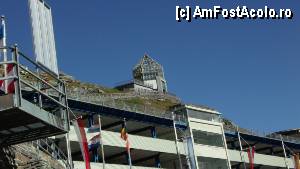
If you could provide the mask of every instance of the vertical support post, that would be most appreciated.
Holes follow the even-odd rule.
[[[98,117],[99,121],[99,125],[100,139],[101,151],[102,157],[102,161],[103,169],[105,169],[105,158],[104,149],[104,145],[102,144],[104,144],[102,132],[102,125],[101,120],[101,116],[99,113]]]
[[[243,147],[242,146],[240,132],[238,131],[238,127],[237,129],[238,139],[239,140],[240,150],[240,154],[241,160],[243,163],[244,169],[246,169],[245,158],[244,160],[243,151]]]
[[[160,155],[159,153],[156,157],[155,155],[155,165],[157,168],[161,168]]]
[[[20,81],[20,74],[19,61],[19,57],[17,44],[14,45],[14,50],[13,61],[17,64],[14,66],[14,70],[13,70],[16,76],[17,76],[17,80],[14,81],[15,91],[16,98],[17,104],[16,106],[18,107],[21,106],[21,97],[22,97]]]
[[[157,134],[156,129],[153,125],[151,128],[151,137],[153,138],[157,138]]]
[[[282,135],[280,135],[282,146],[282,147],[284,154],[285,166],[286,164],[287,169],[289,169],[289,165],[288,164],[286,151],[285,146]]]
[[[125,126],[123,126],[125,130],[125,134],[127,135],[125,140],[126,142],[127,158],[129,166],[130,169],[132,169],[132,165],[131,154],[130,147],[127,147],[129,144],[128,135],[127,131],[126,118],[124,118],[123,121],[124,121],[123,124]]]
[[[175,117],[174,112],[172,112],[173,126],[175,135],[175,139],[176,149],[178,157],[180,168],[180,169],[184,169],[182,167],[182,163],[180,154],[178,144],[178,138],[175,122]]]
[[[228,169],[231,169],[231,165],[230,158],[228,151],[228,149],[226,139],[224,130],[223,125],[221,125],[222,135],[223,140],[226,154],[227,158],[227,161]]]
[[[94,123],[93,114],[89,114],[88,117],[88,127],[92,127],[92,126]]]
[[[66,141],[67,147],[67,151],[68,161],[70,169],[73,169],[74,166],[73,165],[72,157],[71,153],[71,149],[69,137],[69,132],[65,134]]]
[[[43,106],[42,101],[42,96],[38,91],[38,103],[40,108],[44,107]],[[39,84],[37,85],[39,90],[41,90],[42,87],[41,82],[39,79],[37,82]],[[39,78],[41,78],[40,73],[40,71],[38,67],[36,67],[37,74]],[[60,99],[60,95],[59,93],[59,97]]]
[[[3,34],[2,47],[6,47],[6,30],[5,17],[3,14],[1,17],[1,24],[3,28],[2,32]],[[4,48],[2,52],[3,54],[3,61],[6,62],[7,62],[8,58],[7,60],[7,50],[5,49]],[[7,85],[8,83],[6,79],[4,82],[4,90],[5,94],[9,93],[7,91]],[[7,64],[4,64],[4,77],[7,77]]]
[[[66,126],[68,133],[65,134],[66,140],[67,150],[68,162],[70,169],[73,169],[74,167],[73,161],[72,159],[71,148],[69,136],[70,126],[71,120],[70,122],[70,117],[69,110],[71,111],[68,106],[68,100],[66,87],[64,83],[63,82],[63,86],[64,100],[65,110],[64,112],[66,117],[65,122],[66,120]]]
[[[96,148],[92,150],[92,154],[93,160],[96,164],[96,162],[100,162],[99,161],[98,148]]]

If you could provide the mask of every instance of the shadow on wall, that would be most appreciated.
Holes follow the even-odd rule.
[[[14,148],[8,147],[0,147],[0,169],[16,169],[17,167],[16,163],[15,162],[15,153],[13,149]]]

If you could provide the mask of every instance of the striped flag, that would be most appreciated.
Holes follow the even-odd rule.
[[[96,149],[102,144],[101,137],[101,136],[102,135],[98,134],[96,135],[89,140],[88,144],[89,150]]]
[[[4,88],[6,88],[5,86],[5,82],[4,80],[0,80],[0,90],[4,92],[7,91],[7,93],[14,93],[15,89],[14,82],[16,81],[13,79],[8,79],[6,85],[7,83],[7,89]],[[14,65],[12,64],[7,64],[6,69],[6,74],[7,72],[6,76],[9,77],[14,76]]]
[[[15,88],[14,85],[14,79],[10,79],[5,81],[4,80],[0,80],[0,91],[4,92],[5,93],[14,93]],[[6,47],[6,29],[4,16],[1,16],[0,34],[0,47]],[[14,76],[14,65],[12,64],[8,64],[4,66],[5,74],[3,74],[7,77]],[[3,49],[1,52],[3,57],[3,61],[7,61],[7,53],[6,49]]]
[[[90,160],[89,153],[88,144],[85,131],[84,128],[84,123],[82,119],[83,118],[78,118],[73,122],[74,124],[75,131],[79,142],[83,158],[85,162],[86,169],[91,169],[90,164]]]

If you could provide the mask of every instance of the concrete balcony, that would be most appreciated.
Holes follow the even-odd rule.
[[[175,141],[172,141],[134,135],[129,135],[129,139],[131,144],[131,148],[138,150],[143,152],[143,155],[151,154],[151,152],[158,152],[167,154],[166,158],[171,156],[176,157],[176,146]],[[255,158],[254,163],[257,165],[266,166],[270,168],[286,168],[285,158],[281,157],[262,154],[255,153]],[[196,156],[220,159],[226,159],[226,152],[224,148],[204,145],[196,144],[195,149],[196,149],[195,154]],[[102,135],[104,147],[105,152],[109,152],[110,148],[106,149],[106,147],[111,147],[120,148],[125,150],[125,143],[120,137],[120,133],[108,131],[102,131]],[[244,162],[249,163],[247,152],[242,152],[242,159],[240,155],[240,151],[234,150],[228,150],[230,160],[232,165]],[[73,127],[71,127],[70,134],[70,139],[73,143],[72,144],[72,151],[80,151],[79,144],[73,142],[77,142],[77,138],[75,133]],[[185,151],[183,143],[179,143],[180,154],[185,155]],[[288,165],[291,167],[293,166],[293,161],[290,157],[286,159]],[[87,133],[87,139],[92,138],[97,133]]]

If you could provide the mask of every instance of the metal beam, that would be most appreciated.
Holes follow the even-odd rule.
[[[124,121],[118,121],[101,127],[102,129],[103,130],[109,129],[110,128],[124,123]]]
[[[135,164],[145,161],[152,159],[153,159],[159,155],[161,154],[159,153],[151,156],[150,156],[142,158],[132,161],[132,164]]]
[[[268,150],[271,150],[275,147],[271,146],[273,147],[267,147],[256,149],[255,150],[256,152]]]
[[[123,152],[112,155],[105,158],[106,161],[108,161],[115,158],[122,156],[127,154],[127,151],[123,151]],[[133,150],[134,149],[129,150],[132,152]]]
[[[148,130],[152,128],[152,126],[148,126],[143,128],[142,128],[131,131],[127,132],[130,134],[134,134]]]

